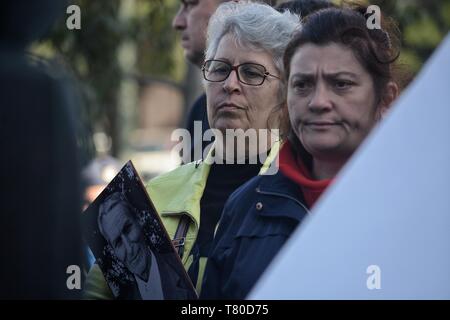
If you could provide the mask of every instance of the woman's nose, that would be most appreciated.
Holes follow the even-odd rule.
[[[325,85],[321,83],[318,83],[315,87],[313,94],[313,95],[308,106],[311,111],[319,112],[322,111],[327,110],[332,108],[332,103],[330,94],[331,94]]]
[[[228,77],[224,81],[223,87],[226,91],[230,93],[236,91],[240,91],[241,89],[241,84],[238,77],[237,70],[231,70],[231,71]]]

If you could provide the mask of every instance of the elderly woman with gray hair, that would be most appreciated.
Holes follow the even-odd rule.
[[[224,204],[231,193],[250,179],[268,168],[264,163],[270,163],[278,151],[278,142],[271,139],[271,129],[277,129],[280,122],[279,115],[273,110],[280,110],[280,106],[285,104],[285,85],[283,81],[283,53],[292,33],[300,26],[299,17],[289,12],[280,13],[268,5],[246,1],[224,3],[218,7],[209,24],[206,58],[202,68],[207,99],[208,122],[214,131],[215,141],[210,151],[202,160],[184,165],[170,172],[155,178],[148,183],[147,189],[158,212],[182,259],[184,265],[192,281],[200,289],[206,260],[209,255],[215,229],[221,215]],[[85,291],[88,298],[103,298],[111,296],[98,267],[94,266],[88,277]],[[257,137],[256,144],[263,147],[252,150],[251,143],[239,141],[249,137],[248,131],[253,131]]]

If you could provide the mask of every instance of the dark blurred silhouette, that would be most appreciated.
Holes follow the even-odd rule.
[[[81,265],[81,234],[80,230],[81,192],[79,168],[73,118],[70,112],[70,104],[74,101],[68,98],[70,91],[67,84],[48,69],[30,62],[25,52],[27,45],[45,35],[56,18],[64,13],[67,4],[60,0],[4,0],[0,5],[0,184],[0,299],[62,299],[79,297],[80,290],[68,290],[66,283],[69,276],[66,272],[68,265]]]
[[[322,9],[336,6],[328,0],[291,0],[293,1],[288,1],[280,4],[275,7],[278,11],[282,12],[288,10],[294,13],[300,15],[302,19],[311,13],[316,11]]]

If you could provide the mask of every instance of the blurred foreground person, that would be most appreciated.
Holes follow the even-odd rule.
[[[71,275],[80,275],[68,266],[81,267],[82,257],[81,235],[79,221],[81,209],[81,190],[78,161],[73,119],[69,112],[66,88],[45,69],[31,64],[25,53],[26,46],[46,32],[58,15],[65,12],[64,1],[50,0],[33,1],[17,0],[5,0],[0,5],[0,181],[1,185],[0,218],[1,233],[0,240],[0,299],[58,299],[79,298],[78,279],[68,280]]]

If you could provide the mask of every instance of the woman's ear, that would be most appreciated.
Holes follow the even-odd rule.
[[[399,94],[399,88],[398,86],[395,82],[391,81],[386,85],[379,107],[379,118],[382,119],[385,117],[389,110],[393,102],[395,101]]]

